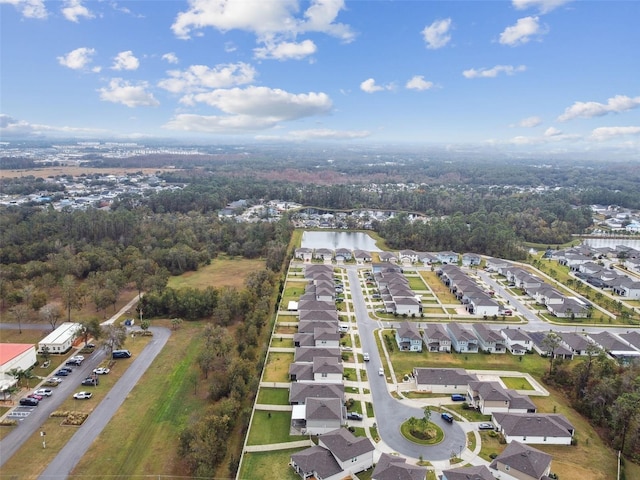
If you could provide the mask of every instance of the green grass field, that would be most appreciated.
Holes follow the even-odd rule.
[[[301,440],[308,438],[307,436],[293,436],[289,435],[291,416],[291,412],[257,410],[254,414],[253,421],[250,428],[247,443],[247,445],[261,445],[290,442]]]
[[[270,480],[274,479],[285,480],[299,480],[300,478],[289,465],[291,455],[303,449],[291,449],[289,450],[284,450],[265,452],[249,452],[244,454],[243,460],[238,477],[239,480]]]
[[[293,361],[294,357],[293,353],[270,352],[268,356],[263,377],[263,382],[288,382],[289,380],[288,374],[289,366]]]
[[[272,405],[289,405],[289,390],[286,388],[275,388],[263,387],[259,389],[257,400],[257,403],[261,404]]]
[[[196,272],[188,272],[180,276],[170,278],[168,284],[169,287],[177,289],[188,287],[192,288],[221,287],[225,286],[234,287],[242,287],[247,276],[252,272],[263,269],[265,264],[263,260],[233,259],[225,257],[220,257],[211,261],[210,265],[200,267]]]
[[[507,388],[517,390],[535,390],[531,385],[528,380],[524,377],[500,377],[500,378]]]

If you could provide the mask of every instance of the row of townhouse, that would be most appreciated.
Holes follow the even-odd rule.
[[[482,289],[479,285],[457,266],[453,265],[444,265],[436,271],[441,280],[464,306],[469,313],[486,317],[497,315],[501,312],[500,305],[492,298],[491,294]]]
[[[511,285],[520,289],[539,304],[545,306],[551,315],[561,318],[586,318],[590,313],[590,305],[583,301],[574,297],[568,297],[535,275],[522,268],[503,260],[491,259],[487,261],[487,270],[503,275]]]
[[[523,331],[519,329],[504,328],[498,331],[479,323],[470,324],[469,329],[460,323],[452,322],[445,325],[439,324],[429,324],[425,327],[422,337],[429,352],[449,352],[454,351],[460,353],[476,353],[480,351],[491,353],[504,353],[508,351],[515,355],[522,355],[533,349],[533,343],[530,337]]]
[[[422,311],[422,304],[419,296],[410,287],[407,279],[402,272],[401,268],[395,265],[373,264],[372,268],[373,274],[373,280],[378,288],[381,299],[385,306],[385,310],[389,313],[406,316],[418,316]]]
[[[500,382],[479,380],[477,376],[459,368],[414,368],[413,374],[417,390],[440,394],[463,394],[468,404],[484,414],[492,416],[492,423],[509,444],[514,441],[535,444],[571,444],[575,430],[569,421],[562,415],[537,413],[536,407],[529,397],[511,389],[504,388]]]
[[[606,290],[611,290],[614,294],[631,299],[635,299],[640,298],[640,282],[629,276],[612,269],[609,269],[592,261],[581,264],[571,266],[571,271],[579,278],[590,284],[594,287]]]

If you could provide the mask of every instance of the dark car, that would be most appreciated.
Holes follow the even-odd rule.
[[[451,400],[454,401],[464,401],[466,400],[466,396],[461,394],[455,394],[451,395]]]
[[[64,364],[71,366],[79,366],[82,364],[82,360],[76,359],[71,359],[65,362],[67,363]]]
[[[112,353],[112,357],[113,359],[124,358],[129,358],[132,356],[131,355],[130,351],[126,350],[114,350]]]
[[[98,377],[93,378],[91,377],[86,377],[81,383],[82,385],[87,386],[97,386],[99,383]]]
[[[63,376],[67,376],[69,375],[69,371],[65,369],[65,370],[62,369],[55,372],[55,376],[59,376],[57,377]]]
[[[441,418],[450,423],[452,423],[454,419],[452,415],[448,413],[444,412],[442,413],[441,414]]]
[[[36,406],[39,404],[39,400],[30,397],[27,397],[20,399],[19,404],[22,406]]]
[[[355,412],[349,412],[347,415],[347,419],[351,420],[355,420],[359,421],[363,420],[363,415],[359,413]]]

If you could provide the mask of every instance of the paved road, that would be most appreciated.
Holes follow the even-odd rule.
[[[400,432],[399,425],[411,416],[422,418],[424,413],[421,409],[406,405],[392,397],[389,392],[387,383],[385,378],[378,375],[378,370],[382,365],[373,332],[382,325],[370,319],[368,313],[356,267],[347,266],[348,276],[361,343],[363,351],[369,352],[371,360],[365,364],[373,399],[378,431],[383,441],[398,453],[415,458],[421,457],[431,460],[442,460],[449,459],[454,452],[459,453],[461,446],[466,446],[466,435],[460,426],[455,422],[451,424],[444,422],[437,414],[433,414],[431,420],[442,428],[445,432],[445,438],[440,444],[432,446],[420,446],[405,439]]]
[[[59,480],[67,477],[74,468],[91,445],[123,403],[125,399],[166,343],[170,335],[170,329],[153,326],[150,330],[154,333],[153,339],[134,360],[127,370],[113,387],[107,395],[39,477],[39,479],[54,479]]]

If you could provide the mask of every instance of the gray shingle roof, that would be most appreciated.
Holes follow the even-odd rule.
[[[301,383],[292,383],[290,389],[289,401],[292,403],[305,404],[307,398],[335,398],[344,399],[344,386],[340,384]]]
[[[552,456],[534,448],[516,441],[510,443],[500,455],[491,463],[490,468],[497,469],[498,464],[508,465],[512,469],[526,474],[535,478],[541,478],[551,463]]]
[[[466,467],[444,470],[442,478],[448,480],[495,480],[489,469],[484,464],[479,466]]]
[[[319,444],[323,445],[332,452],[335,457],[341,461],[343,461],[374,451],[375,447],[369,439],[365,437],[356,437],[344,427],[324,434],[319,437]]]
[[[341,399],[336,398],[332,399],[316,398],[309,398],[306,403],[306,420],[340,420],[343,418],[342,413],[343,404]]]
[[[424,480],[427,472],[427,468],[413,465],[406,463],[406,459],[404,458],[383,453],[380,458],[372,474],[372,480]]]
[[[297,453],[291,455],[291,460],[305,473],[312,473],[316,472],[321,478],[326,478],[334,475],[342,471],[342,469],[330,451],[320,446],[314,446]]]
[[[459,368],[416,368],[415,371],[418,384],[437,385],[468,385],[469,382],[477,380],[475,376],[467,373],[466,370]]]
[[[507,436],[522,436],[571,437],[574,429],[573,425],[562,414],[516,413],[493,413],[494,420],[502,429]]]

